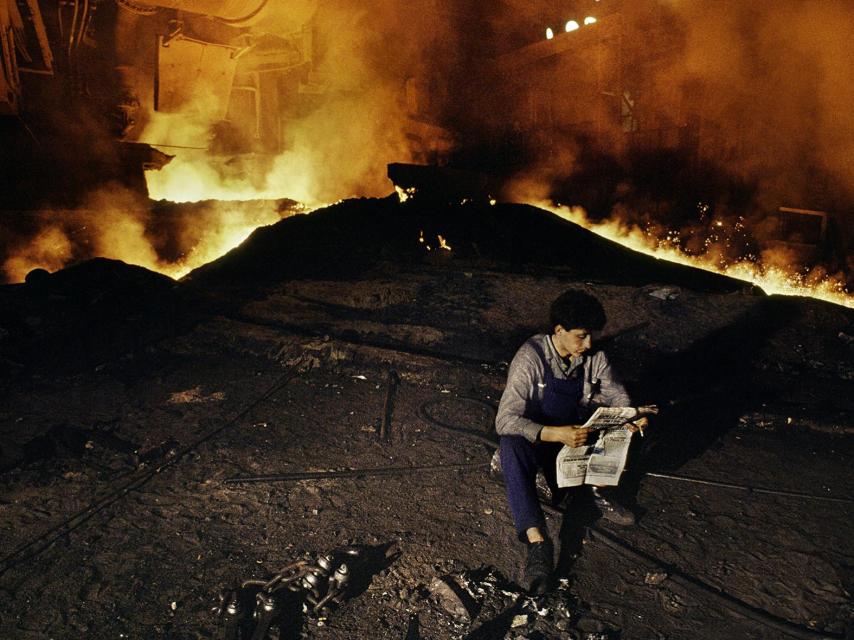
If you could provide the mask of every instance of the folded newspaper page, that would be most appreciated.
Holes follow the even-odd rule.
[[[564,446],[557,455],[557,487],[572,487],[584,484],[599,485],[617,485],[624,469],[632,433],[624,427],[626,422],[639,416],[638,409],[631,407],[599,407],[584,425],[592,431],[599,431],[596,444],[579,447]]]

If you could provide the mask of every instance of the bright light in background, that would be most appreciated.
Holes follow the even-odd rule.
[[[550,40],[554,38],[554,33],[551,27],[550,27],[546,29],[546,37],[549,41]]]
[[[575,20],[571,20],[566,23],[565,27],[565,31],[567,32],[571,32],[579,29],[580,27],[579,23]]]
[[[584,25],[589,25],[593,24],[597,22],[596,18],[592,16],[589,16],[584,18],[584,22],[583,20]]]

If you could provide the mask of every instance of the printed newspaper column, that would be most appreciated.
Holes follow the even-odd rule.
[[[598,438],[594,445],[578,447],[563,446],[557,457],[557,487],[571,487],[587,484],[602,486],[618,484],[625,465],[632,434],[624,425],[638,416],[638,409],[631,407],[599,407],[585,424],[591,432],[598,432]]]

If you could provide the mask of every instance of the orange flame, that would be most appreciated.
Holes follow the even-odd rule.
[[[50,226],[45,228],[26,245],[7,258],[2,267],[8,282],[23,282],[26,275],[33,269],[42,268],[52,272],[62,268],[71,260],[73,251],[72,241],[61,227]]]
[[[179,262],[165,264],[159,263],[149,267],[173,278],[178,279],[195,269],[218,258],[239,245],[248,238],[255,229],[277,222],[282,216],[271,208],[261,211],[250,217],[232,212],[227,205],[220,205],[216,210],[214,223],[205,225],[199,237]]]
[[[694,256],[682,252],[676,243],[679,235],[674,232],[662,240],[647,234],[636,226],[617,221],[594,222],[589,220],[585,211],[579,207],[555,206],[545,202],[540,202],[533,205],[548,210],[562,218],[633,250],[664,260],[713,272],[752,283],[769,294],[811,297],[854,309],[854,297],[846,291],[844,282],[820,269],[804,273],[793,273],[785,268],[773,265],[773,255],[767,254],[762,256],[763,260],[759,262],[744,260],[731,263],[721,263],[716,255],[706,254]],[[715,226],[723,226],[718,221]]]
[[[205,153],[193,152],[184,152],[176,156],[164,169],[147,171],[146,178],[149,193],[153,199],[180,203],[207,200],[232,201],[269,200],[287,198],[308,204],[314,207],[322,204],[316,197],[314,176],[302,162],[289,154],[283,154],[275,159],[267,174],[256,184],[247,179],[248,170],[231,177],[222,175],[214,160]]]
[[[0,266],[7,282],[21,282],[31,270],[40,267],[52,272],[65,267],[73,262],[96,256],[119,260],[144,267],[176,279],[221,256],[240,244],[257,228],[277,222],[283,217],[297,213],[308,213],[307,209],[279,212],[274,203],[260,202],[256,206],[238,205],[225,202],[212,203],[200,217],[172,223],[164,233],[182,252],[176,260],[167,260],[158,255],[154,235],[157,231],[156,221],[152,220],[145,205],[122,198],[121,192],[112,191],[93,196],[86,210],[53,214],[54,221],[34,237],[18,246]]]

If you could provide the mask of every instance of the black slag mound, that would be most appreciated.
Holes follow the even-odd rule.
[[[728,292],[753,289],[748,283],[697,269],[662,261],[624,247],[543,210],[528,205],[472,203],[453,205],[426,205],[415,202],[400,203],[396,196],[383,199],[364,199],[344,201],[305,216],[295,216],[255,231],[244,243],[221,258],[192,272],[182,282],[192,288],[215,288],[220,285],[273,283],[294,278],[352,278],[383,261],[404,266],[443,259],[462,268],[468,265],[518,272],[556,269],[576,279],[638,286],[653,283],[673,284],[701,291]],[[450,251],[439,248],[439,235],[451,247]]]
[[[3,303],[0,312],[0,357],[6,365],[15,368],[48,368],[59,371],[90,367],[137,351],[145,346],[174,333],[181,324],[180,304],[175,294],[175,280],[144,268],[113,260],[98,258],[50,274],[40,269],[27,276],[26,284],[0,286],[0,297]]]

